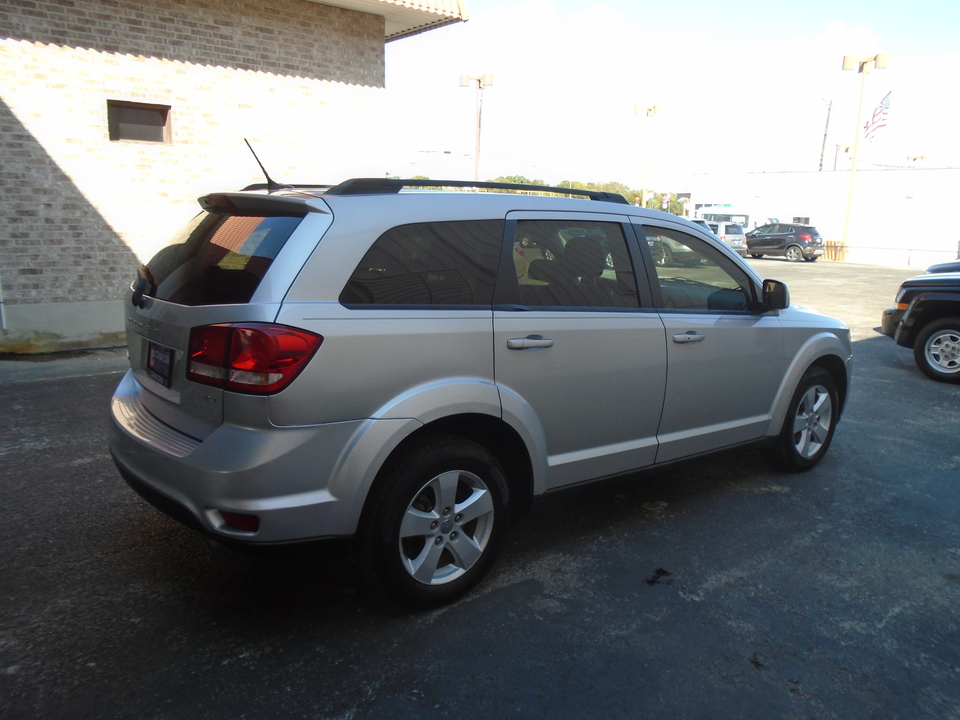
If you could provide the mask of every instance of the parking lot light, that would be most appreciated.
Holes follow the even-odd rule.
[[[885,54],[878,54],[871,57],[843,56],[842,70],[857,70],[861,77],[861,86],[854,139],[851,170],[843,234],[843,245],[848,247],[848,236],[853,198],[855,174],[857,165],[862,118],[862,109],[865,90],[866,76],[873,69],[887,69],[889,57]]]
[[[479,181],[480,142],[481,132],[481,119],[482,111],[483,89],[493,85],[493,75],[489,73],[481,75],[475,76],[464,74],[460,74],[460,87],[468,87],[475,83],[476,91],[476,121],[475,144],[475,175],[474,180]]]

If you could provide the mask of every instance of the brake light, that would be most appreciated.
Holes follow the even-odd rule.
[[[811,242],[812,240],[812,236],[808,233],[801,233],[799,237],[805,242]]]
[[[199,327],[191,329],[187,375],[188,380],[243,393],[266,395],[279,392],[295,378],[316,352],[324,339],[319,335],[279,325],[257,324],[220,324]]]

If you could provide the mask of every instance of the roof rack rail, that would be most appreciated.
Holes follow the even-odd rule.
[[[353,178],[345,181],[327,190],[325,194],[332,195],[360,195],[397,194],[404,187],[448,187],[549,192],[559,194],[584,196],[590,199],[625,204],[630,204],[621,194],[600,191],[514,183],[474,181],[413,179],[377,178]]]
[[[263,190],[278,190],[305,189],[326,190],[335,186],[328,184],[283,184],[275,183],[271,185],[267,183],[255,183],[242,188],[242,191]]]

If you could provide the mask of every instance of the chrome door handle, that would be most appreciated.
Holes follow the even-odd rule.
[[[515,338],[507,340],[507,348],[514,350],[522,350],[548,348],[553,346],[554,340],[538,335],[532,335],[524,338]]]
[[[690,331],[680,334],[675,334],[673,337],[673,342],[678,343],[694,343],[704,341],[705,336],[694,331]]]

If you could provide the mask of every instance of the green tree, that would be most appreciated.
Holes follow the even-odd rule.
[[[647,202],[645,206],[650,209],[660,210],[672,214],[680,216],[684,216],[685,209],[684,204],[679,201],[679,197],[677,193],[668,193],[652,191],[653,195]],[[662,197],[668,195],[668,207],[664,210]]]
[[[522,175],[511,175],[507,176],[501,176],[487,181],[490,182],[529,185],[546,185],[545,181],[541,179],[529,179]],[[502,192],[516,193],[521,191],[513,190],[504,190]]]

